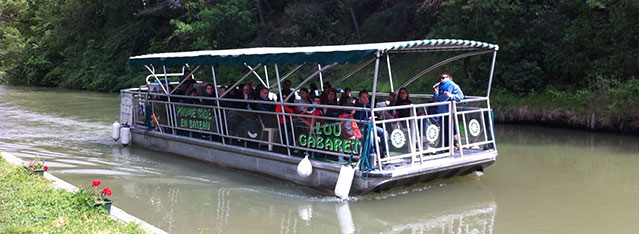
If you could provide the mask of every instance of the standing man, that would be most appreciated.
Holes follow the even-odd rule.
[[[460,101],[464,98],[464,94],[460,88],[457,84],[453,82],[453,78],[448,72],[444,72],[439,75],[440,82],[433,86],[434,90],[434,98],[436,102]],[[449,124],[451,116],[443,116],[442,127],[443,131],[442,132],[444,140],[442,146],[449,146],[449,138],[451,130]],[[437,105],[437,113],[448,113],[449,111],[448,105]],[[456,131],[456,127],[453,125],[452,131]]]

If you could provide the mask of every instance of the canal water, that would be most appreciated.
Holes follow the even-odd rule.
[[[37,155],[46,159],[49,172],[79,187],[89,187],[92,180],[99,179],[113,191],[114,205],[170,233],[453,233],[636,233],[639,228],[639,148],[639,137],[581,131],[510,125],[496,125],[499,154],[497,162],[482,173],[401,188],[382,193],[372,193],[343,202],[331,197],[322,196],[294,185],[219,167],[169,154],[135,147],[123,147],[110,139],[110,127],[119,113],[119,95],[45,88],[0,86],[0,151],[8,151],[27,161]]]

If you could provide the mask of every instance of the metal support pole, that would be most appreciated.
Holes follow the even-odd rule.
[[[175,119],[174,112],[173,104],[171,103],[171,99],[170,95],[167,95],[168,106],[167,111],[169,118],[170,116],[168,123],[170,125],[168,126],[174,128],[172,127],[178,126],[174,123],[173,123]],[[163,65],[163,69],[165,78],[165,82],[167,86],[167,90],[169,86],[168,80],[168,77],[166,67],[167,66]],[[176,131],[174,130],[172,130],[172,132],[175,136],[176,135]]]
[[[280,103],[282,114],[285,114],[284,103],[285,100],[283,98],[281,88],[282,87],[280,83],[278,67],[277,64],[274,64],[276,75],[277,82],[278,84],[278,88],[280,96]],[[284,121],[284,133],[287,147],[287,152],[289,156],[291,155],[290,148],[289,140],[287,132],[288,132],[286,124],[286,121]],[[282,119],[286,120],[286,116],[284,115],[282,115]],[[278,119],[278,124],[279,122],[279,117]]]
[[[267,66],[265,64],[264,66],[265,78],[266,82],[266,86],[269,90],[270,88],[270,84],[268,74]]]
[[[379,61],[380,53],[379,49],[376,53],[376,57],[374,75],[372,94],[371,103],[370,101],[371,109],[371,116],[372,128],[368,130],[372,135],[373,139],[374,147],[376,147],[376,156],[378,164],[378,168],[382,169],[381,162],[381,155],[384,155],[383,154],[379,149],[379,144],[377,144],[375,126],[376,128],[374,114],[375,114],[374,110],[375,106],[376,91],[378,79],[379,67]],[[368,155],[363,155],[360,157],[368,157]]]
[[[175,89],[170,92],[170,94],[173,94],[177,89],[178,91],[179,87],[187,80],[186,78],[182,80],[175,88]],[[190,75],[192,79],[195,80],[193,74],[196,71],[201,67],[199,66],[197,66],[194,70],[190,72],[189,77]],[[165,71],[165,80],[166,78],[166,69]]]
[[[386,53],[386,58],[388,71],[389,79],[390,86],[391,92],[394,92],[393,80],[392,77],[391,66],[390,62],[389,53]]]
[[[491,88],[494,71],[495,63],[496,59],[497,51],[494,51],[493,56],[491,67],[489,81],[487,92],[486,98],[487,97],[491,96],[490,95]]]
[[[321,74],[322,69],[320,64],[318,64],[318,68],[320,83],[320,88],[323,92],[324,89],[323,84],[323,77],[322,72]]]
[[[245,63],[243,64],[252,71],[252,72],[259,80],[264,86],[268,86],[266,84],[261,77],[256,71],[257,70],[253,68]],[[259,68],[259,64],[258,66],[255,67],[258,68]],[[267,67],[265,66],[264,66],[265,68]]]
[[[168,95],[169,93],[168,89],[167,91],[168,85],[166,88],[164,87],[159,79],[155,73],[155,70],[151,68],[147,65],[144,66],[151,72],[151,74],[156,80],[162,89],[165,93],[166,94]]]
[[[225,138],[222,136],[225,136],[222,126],[223,125],[222,123],[223,119],[227,119],[226,118],[222,118],[222,111],[224,111],[218,108],[220,108],[219,99],[219,91],[216,80],[216,73],[214,67],[214,65],[211,65],[211,68],[214,85],[215,88],[216,102],[217,109],[215,109],[216,117],[218,125],[218,133],[220,133],[223,145],[224,143],[225,145]],[[226,123],[224,123],[224,126],[226,126]]]

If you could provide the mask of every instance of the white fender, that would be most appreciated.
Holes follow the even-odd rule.
[[[117,141],[120,137],[120,130],[121,126],[119,122],[117,120],[113,123],[112,128],[112,139],[117,142]]]
[[[349,166],[346,166],[342,165],[340,171],[337,182],[335,187],[334,192],[336,196],[341,198],[344,199],[348,198],[349,193],[351,188],[353,178],[354,178],[355,169]]]
[[[121,129],[121,144],[123,145],[127,145],[130,143],[131,137],[131,132],[130,128],[126,125],[124,125]]]
[[[312,165],[309,159],[307,154],[304,159],[300,161],[299,165],[298,163],[297,171],[298,175],[304,178],[305,178],[311,175],[313,170]]]

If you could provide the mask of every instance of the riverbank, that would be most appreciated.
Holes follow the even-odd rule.
[[[572,128],[589,130],[594,131],[639,134],[639,102],[633,94],[617,97],[610,95],[598,95],[594,93],[574,92],[574,93],[549,90],[542,93],[532,92],[524,96],[519,96],[506,93],[497,93],[491,97],[491,104],[494,109],[495,121],[502,123],[541,125],[551,127]]]
[[[77,199],[72,193],[59,188],[54,188],[50,185],[50,181],[44,177],[32,175],[21,167],[12,165],[4,160],[0,160],[0,233],[148,233],[132,222],[125,224],[110,218],[108,214],[102,210],[87,206]]]

